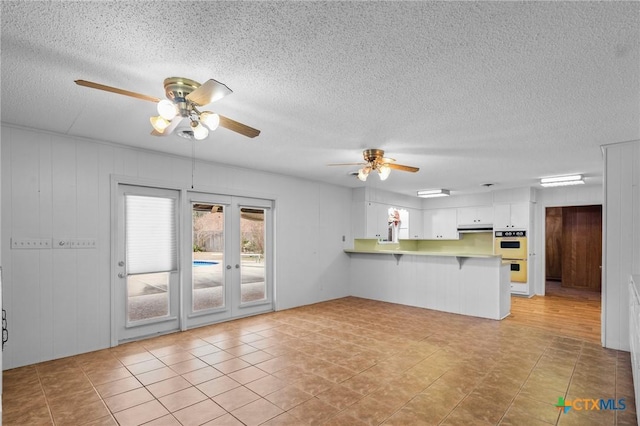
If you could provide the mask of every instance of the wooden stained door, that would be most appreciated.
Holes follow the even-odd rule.
[[[545,243],[546,247],[545,252],[545,272],[547,280],[561,281],[562,277],[562,225],[563,207],[546,207],[545,232]]]
[[[584,206],[566,207],[562,209],[562,287],[575,288],[596,291],[601,291],[602,230],[602,206],[598,205]]]

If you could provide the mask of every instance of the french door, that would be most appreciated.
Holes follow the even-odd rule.
[[[189,193],[185,216],[191,217],[190,223],[184,222],[183,233],[192,237],[185,239],[185,249],[190,255],[190,266],[183,269],[183,280],[186,289],[183,308],[186,314],[185,327],[191,327],[273,310],[272,247],[272,202],[268,200],[198,193]]]
[[[114,297],[115,338],[114,343],[132,340],[273,310],[273,210],[272,201],[266,200],[119,184],[117,191],[117,221],[115,238]]]
[[[114,282],[115,286],[116,335],[119,342],[179,330],[179,289],[178,228],[180,197],[180,191],[119,184],[118,188],[117,201],[117,228],[115,250],[116,262]]]

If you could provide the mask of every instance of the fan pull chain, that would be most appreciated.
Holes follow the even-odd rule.
[[[194,182],[195,162],[195,140],[196,139],[192,140],[192,167],[191,182],[191,189],[194,189]]]

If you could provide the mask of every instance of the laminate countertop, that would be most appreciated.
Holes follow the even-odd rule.
[[[454,252],[442,252],[428,251],[406,250],[393,249],[385,250],[371,250],[349,249],[344,249],[344,253],[369,254],[382,254],[403,255],[426,256],[454,257],[477,258],[500,258],[502,255],[472,253]]]

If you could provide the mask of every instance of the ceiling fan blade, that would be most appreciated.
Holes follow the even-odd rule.
[[[254,138],[260,134],[260,130],[253,128],[223,116],[219,114],[220,120],[220,126],[228,129],[245,136],[250,138]]]
[[[414,173],[419,171],[419,168],[415,167],[397,164],[391,163],[387,163],[390,168],[393,169],[409,172],[413,172]]]
[[[379,163],[392,163],[396,161],[395,159],[391,158],[387,158],[383,157],[378,160]]]
[[[227,95],[234,93],[227,86],[213,79],[210,79],[188,95],[185,98],[199,106],[205,105],[220,99]]]
[[[104,85],[97,83],[84,80],[75,80],[75,83],[81,86],[87,87],[114,93],[131,97],[138,99],[157,103],[161,99],[150,96],[117,88],[109,86]]]
[[[154,129],[151,133],[151,135],[156,136],[167,136],[173,133],[173,132],[183,119],[185,117],[177,116],[170,122],[170,123],[168,127],[162,132],[158,132],[158,131]]]
[[[364,166],[368,164],[369,163],[334,163],[330,164],[327,164],[327,166]]]

